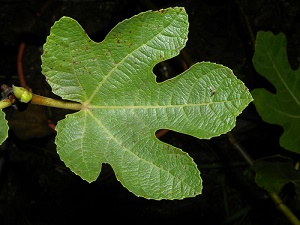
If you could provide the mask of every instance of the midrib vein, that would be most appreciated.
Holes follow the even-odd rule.
[[[218,104],[230,103],[233,102],[232,100],[230,101],[212,102],[199,103],[191,104],[171,105],[119,105],[121,106],[115,105],[101,106],[91,105],[87,106],[87,109],[153,109],[174,108],[193,107],[202,106],[206,106]],[[238,100],[242,100],[244,99],[240,99]],[[249,99],[245,99],[243,100],[247,100]]]

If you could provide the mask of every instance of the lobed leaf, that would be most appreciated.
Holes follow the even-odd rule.
[[[286,52],[286,39],[283,33],[275,35],[270,32],[264,32],[260,31],[257,35],[255,51],[253,59],[253,64],[257,72],[259,73],[272,83],[276,89],[276,94],[272,93],[262,88],[256,89],[251,92],[254,98],[254,104],[258,112],[264,121],[282,126],[284,130],[284,132],[280,139],[281,146],[291,151],[300,153],[300,134],[299,136],[300,127],[300,69],[294,70],[290,67]]]
[[[187,71],[174,78],[161,83],[156,83],[153,68],[158,62],[175,57],[186,44],[188,32],[188,18],[184,8],[176,7],[155,11],[145,12],[119,23],[100,44],[93,42],[75,20],[65,16],[55,23],[44,47],[44,53],[42,57],[42,70],[55,93],[65,99],[76,101],[82,104],[82,110],[68,115],[58,123],[56,142],[59,156],[71,170],[89,182],[94,181],[99,175],[102,163],[110,163],[118,180],[135,195],[153,199],[180,199],[200,194],[202,190],[202,181],[197,166],[188,154],[179,149],[158,140],[155,135],[156,130],[164,128],[191,135],[198,138],[210,138],[227,132],[234,127],[236,116],[253,100],[246,86],[235,77],[231,70],[221,65],[205,62],[196,64]]]

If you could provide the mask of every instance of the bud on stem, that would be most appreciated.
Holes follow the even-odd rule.
[[[21,101],[19,102],[28,103],[32,98],[32,93],[26,89],[22,87],[19,87],[12,85],[13,90],[14,94],[15,97]]]

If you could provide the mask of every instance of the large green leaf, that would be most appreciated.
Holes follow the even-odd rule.
[[[292,70],[288,61],[286,50],[286,37],[282,34],[275,35],[270,32],[258,32],[256,42],[255,53],[253,59],[253,63],[256,70],[269,81],[273,84],[276,89],[276,93],[274,94],[264,89],[256,89],[251,92],[254,98],[254,103],[258,112],[264,121],[274,124],[280,125],[284,128],[284,132],[280,139],[280,145],[288,150],[300,153],[300,69]]]
[[[197,166],[186,153],[157,139],[154,133],[159,129],[164,128],[206,139],[225,133],[234,127],[236,117],[253,99],[243,83],[236,78],[230,69],[213,63],[198,63],[179,76],[161,83],[156,82],[153,68],[157,63],[176,56],[185,45],[188,33],[188,18],[184,8],[176,8],[142,13],[118,24],[101,43],[94,43],[75,20],[65,16],[55,23],[44,47],[44,53],[42,57],[42,70],[55,93],[65,99],[81,102],[84,107],[80,111],[69,115],[58,123],[56,143],[59,156],[71,170],[89,182],[94,181],[99,175],[102,163],[109,163],[115,172],[117,178],[125,187],[136,195],[154,199],[180,199],[201,194],[202,184]]]
[[[0,144],[2,144],[4,142],[8,135],[8,127],[7,122],[5,118],[5,114],[1,109],[0,111]]]

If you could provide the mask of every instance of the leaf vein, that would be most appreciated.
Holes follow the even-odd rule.
[[[292,118],[299,119],[300,119],[300,115],[295,115],[287,113],[283,111],[277,109],[272,106],[273,105],[267,104],[267,106],[268,106],[275,111],[281,114]]]

